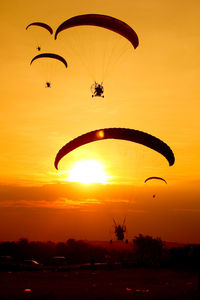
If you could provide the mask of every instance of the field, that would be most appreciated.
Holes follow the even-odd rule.
[[[47,271],[21,272],[0,272],[0,300],[13,299],[17,300],[22,299],[47,299],[52,300],[56,299],[60,300],[67,299],[94,299],[98,300],[103,299],[115,300],[134,299],[153,299],[160,300],[164,299],[183,300],[187,300],[200,299],[197,290],[198,284],[197,277],[197,273],[193,272],[162,269],[133,269],[103,270],[97,269],[94,273],[89,270],[73,270],[66,272]]]

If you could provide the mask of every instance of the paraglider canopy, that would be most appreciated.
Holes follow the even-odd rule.
[[[167,184],[166,180],[163,178],[155,176],[151,177],[149,177],[143,182],[145,183],[150,180],[154,179],[158,180],[162,180],[163,181]]]
[[[30,65],[35,61],[42,59],[42,64],[40,65],[39,63],[41,73],[44,77],[45,75],[45,87],[47,88],[51,88],[51,85],[53,73],[55,73],[55,66],[59,68],[60,68],[60,63],[61,62],[65,67],[66,69],[68,66],[66,60],[61,56],[57,54],[53,53],[44,53],[37,55],[31,60]],[[46,57],[48,60],[49,58],[54,61],[52,62],[51,60],[49,64],[49,61],[45,61]],[[59,64],[57,64],[57,60],[59,63]],[[44,58],[44,62],[43,60]]]
[[[50,58],[55,59],[63,63],[67,69],[67,65],[68,67],[66,60],[61,56],[57,54],[51,53],[43,53],[41,54],[40,54],[36,56],[31,60],[30,65],[34,62],[32,61],[34,61],[41,58]]]
[[[48,24],[41,22],[34,22],[30,24],[26,27],[26,31],[29,27],[34,26],[38,26],[45,29],[52,35],[53,34],[53,30]]]
[[[170,166],[174,165],[175,158],[173,153],[169,146],[165,143],[159,139],[147,133],[140,131],[132,129],[124,128],[105,128],[103,129],[95,130],[82,135],[69,142],[60,149],[56,156],[54,164],[56,169],[58,169],[58,164],[61,159],[66,155],[75,149],[83,145],[96,141],[107,139],[116,139],[125,140],[144,145],[156,151],[165,157],[168,161]]]
[[[129,40],[135,49],[137,48],[139,44],[139,40],[137,35],[136,33],[129,25],[122,21],[113,17],[105,15],[95,14],[84,14],[86,15],[81,15],[75,16],[63,22],[57,29],[55,35],[55,39],[57,39],[58,34],[62,31],[72,27],[84,25],[89,25],[102,27],[115,32],[119,34]]]

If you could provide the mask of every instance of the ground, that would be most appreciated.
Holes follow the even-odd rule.
[[[65,272],[48,271],[22,272],[0,272],[0,299],[3,300],[13,299],[17,300],[22,299],[35,299],[39,300],[43,299],[48,300],[78,299],[82,300],[86,299],[105,300],[143,299],[158,300],[170,299],[171,300],[192,300],[200,299],[196,289],[198,285],[196,272],[171,270],[161,269],[162,270],[148,269],[133,269],[103,270],[97,269],[93,273],[89,270],[73,270]]]

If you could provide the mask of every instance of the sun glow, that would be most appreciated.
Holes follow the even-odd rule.
[[[83,160],[85,161],[80,161],[75,164],[72,168],[69,173],[68,181],[84,183],[84,184],[99,183],[106,183],[109,177],[104,170],[105,166],[101,163],[95,160]]]

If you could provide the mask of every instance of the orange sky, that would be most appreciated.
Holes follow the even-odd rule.
[[[112,217],[120,222],[126,214],[129,240],[139,233],[161,236],[162,240],[184,242],[200,242],[200,181],[199,96],[200,61],[199,57],[200,35],[200,2],[196,0],[186,1],[126,0],[122,2],[113,0],[95,1],[33,1],[4,1],[1,10],[1,56],[1,134],[0,161],[1,165],[0,184],[0,240],[9,240],[26,237],[32,240],[64,240],[71,237],[82,239],[109,240],[112,229]],[[174,166],[169,167],[165,159],[157,153],[142,146],[122,141],[103,141],[87,145],[69,154],[60,164],[60,170],[69,170],[78,160],[91,158],[102,162],[112,179],[109,185],[82,185],[65,181],[66,175],[56,171],[53,164],[56,153],[66,142],[86,132],[105,127],[125,127],[144,131],[161,139],[172,148],[176,160]],[[130,44],[116,34],[105,30],[87,27],[80,30],[71,30],[68,36],[62,33],[56,42],[48,33],[38,30],[24,30],[28,24],[35,21],[47,22],[55,30],[60,23],[70,17],[86,13],[97,13],[109,15],[120,19],[129,24],[138,34],[140,43],[137,49],[133,50]],[[92,71],[100,79],[99,75],[104,68],[104,55],[109,57],[108,74],[104,81],[105,98],[95,102],[91,97],[90,88],[94,78],[90,76]],[[38,42],[44,52],[53,52],[65,57],[69,66],[67,70],[55,62],[36,63],[30,67],[30,60],[39,53],[35,50]],[[168,185],[161,183],[144,185],[144,179],[149,176],[161,176],[167,180]],[[113,44],[119,46],[115,55],[110,59],[107,47],[112,50]],[[48,75],[52,81],[52,89],[47,89],[43,86]],[[121,47],[125,47],[126,51],[121,59],[117,59]],[[78,49],[79,53],[73,52],[72,42],[73,38]]]

